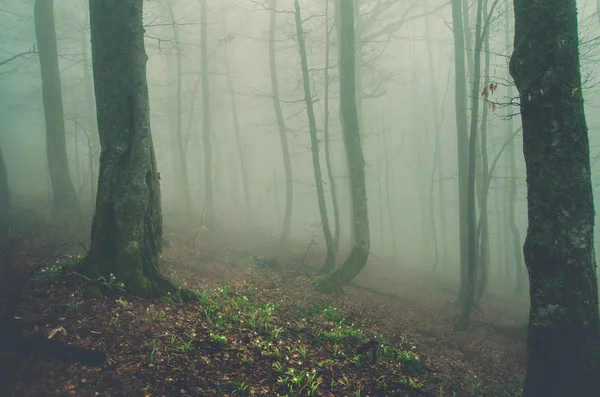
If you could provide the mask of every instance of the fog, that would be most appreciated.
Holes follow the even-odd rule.
[[[431,211],[433,201],[435,227],[442,266],[447,270],[458,268],[456,130],[454,119],[453,51],[450,8],[436,1],[397,2],[382,14],[368,1],[358,11],[366,27],[358,38],[362,90],[361,133],[365,155],[373,257],[383,261],[394,256],[390,224],[394,223],[398,266],[426,269],[432,266],[433,254]],[[210,97],[210,132],[212,141],[215,212],[219,222],[280,233],[285,201],[283,162],[272,101],[268,51],[269,10],[260,1],[209,1],[208,34]],[[181,130],[185,145],[193,218],[198,220],[204,204],[204,159],[202,137],[203,110],[200,83],[200,6],[198,1],[147,1],[145,16],[152,129],[161,176],[162,200],[166,223],[190,219],[186,213],[176,141],[177,117],[177,51],[181,57]],[[57,0],[55,8],[70,170],[82,203],[91,211],[97,174],[97,143],[86,1]],[[34,52],[1,67],[0,139],[8,169],[10,186],[13,197],[42,199],[51,194],[47,169],[39,68]],[[281,103],[287,127],[294,176],[293,239],[323,242],[316,196],[308,130],[291,2],[281,2],[278,12],[276,54]],[[506,45],[504,19],[506,4],[503,0],[491,21],[489,81],[499,84],[491,101],[499,103],[489,115],[488,153],[492,160],[506,141],[506,119],[512,115],[515,129],[520,125],[517,106],[507,106],[507,63],[511,49]],[[595,178],[598,174],[598,132],[600,125],[598,78],[598,26],[593,2],[581,1],[579,5],[586,106]],[[324,4],[320,1],[302,1],[312,93],[316,106],[317,126],[322,139],[325,53]],[[332,34],[330,123],[332,166],[340,202],[342,249],[350,248],[347,176],[338,114],[337,45]],[[3,1],[0,5],[0,60],[34,49],[32,1]],[[508,258],[505,221],[508,165],[504,154],[495,167],[489,202],[492,267],[501,275]],[[525,178],[520,133],[515,138],[518,189],[516,218],[523,237],[526,230]],[[238,121],[245,170],[248,176],[252,224],[246,223],[240,159],[235,139],[234,116]],[[432,176],[436,122],[440,124],[440,172]],[[235,116],[226,73],[228,67],[236,110]],[[330,217],[332,213],[329,182],[325,182]],[[444,214],[445,230],[441,230],[440,212]],[[427,48],[432,52],[432,71]],[[326,157],[321,143],[321,160]]]
[[[521,4],[520,15],[542,10],[549,21],[535,19],[526,35],[519,17],[513,71],[520,88],[530,91],[520,97],[508,69],[515,40],[514,0],[342,0],[0,0],[0,364],[0,395],[75,395],[146,395],[273,395],[350,395],[354,386],[357,395],[521,396],[558,385],[575,394],[600,378],[591,374],[592,347],[598,345],[598,317],[591,244],[591,210],[586,161],[570,168],[566,162],[586,158],[574,39],[572,2],[563,1],[555,21],[539,0]],[[579,0],[578,5],[579,52],[595,207],[600,202],[600,0]],[[73,370],[55,363],[35,365],[6,354],[16,352],[83,364]],[[525,119],[528,165],[536,164],[528,202],[520,109]],[[142,4],[151,136],[150,142],[139,25]],[[522,256],[528,229],[528,207],[532,214],[527,267]],[[546,114],[552,123],[532,123],[531,114]],[[532,53],[550,66],[535,69]],[[600,243],[599,219],[595,221],[595,246]],[[359,357],[372,349],[368,367]],[[466,46],[465,67],[461,67],[461,44]],[[108,364],[101,372],[86,368]],[[105,38],[123,35],[121,43]],[[548,154],[548,163],[533,161]],[[30,367],[38,378],[28,381]],[[565,125],[574,134],[566,140]]]

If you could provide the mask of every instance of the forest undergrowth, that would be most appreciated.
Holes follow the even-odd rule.
[[[320,295],[311,289],[312,265],[317,269],[319,257],[302,246],[282,248],[261,234],[203,231],[172,235],[163,255],[162,272],[181,285],[201,291],[203,298],[200,304],[184,303],[175,295],[152,301],[127,295],[127,287],[112,279],[88,280],[75,270],[85,248],[78,230],[66,234],[46,224],[24,238],[27,229],[11,229],[12,241],[2,246],[2,309],[18,302],[15,315],[42,320],[26,331],[82,347],[105,351],[109,359],[102,366],[94,367],[8,352],[0,349],[0,396],[235,396],[519,396],[524,372],[525,343],[523,330],[507,320],[485,317],[488,306],[484,305],[470,332],[453,332],[451,323],[458,310],[452,305],[452,297],[412,274],[407,274],[373,265],[337,298]],[[356,347],[375,338],[380,345],[376,363],[370,353],[356,354]],[[87,296],[85,291],[90,282],[99,285],[106,294],[98,299]]]

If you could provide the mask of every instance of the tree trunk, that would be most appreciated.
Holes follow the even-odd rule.
[[[491,181],[491,171],[489,167],[487,143],[488,125],[488,104],[484,102],[480,131],[481,135],[480,141],[481,165],[481,186],[479,208],[479,219],[477,239],[479,243],[479,262],[481,271],[477,283],[477,288],[475,298],[475,302],[479,304],[486,289],[489,276],[490,258],[490,251],[488,202],[489,192]],[[485,31],[482,32],[484,45],[484,76],[481,80],[487,89],[489,83],[490,50],[489,41],[489,30],[486,25],[492,13],[488,14],[488,0],[483,0],[483,14],[485,17]]]
[[[515,31],[514,50],[510,63],[510,70],[519,91],[528,192],[528,230],[524,248],[525,262],[529,271],[531,304],[529,325],[527,373],[523,397],[543,396],[547,397],[570,396],[592,397],[598,395],[599,379],[598,351],[600,326],[594,244],[594,205],[590,171],[589,142],[581,88],[576,0],[547,0],[543,2],[533,2],[529,0],[515,0]]]
[[[516,222],[517,181],[517,174],[514,142],[511,142],[507,149],[508,160],[509,164],[509,174],[510,182],[508,196],[508,223],[512,241],[512,251],[514,255],[514,261],[513,265],[515,270],[516,281],[514,289],[514,293],[518,296],[523,296],[527,289],[526,271],[523,260],[522,243],[521,235]],[[511,48],[510,38],[509,21],[507,16],[505,23],[505,27],[506,33],[505,38],[507,48]],[[514,123],[511,115],[507,123],[507,136],[513,133],[514,129]],[[508,84],[507,91],[507,96],[511,101],[513,94],[513,88],[512,84]],[[507,81],[511,82],[512,78],[509,74]],[[512,8],[509,4],[509,9],[512,15]]]
[[[460,290],[458,296],[459,301],[464,302],[467,296],[468,250],[467,194],[468,152],[467,96],[466,89],[465,66],[465,49],[461,5],[461,0],[452,0],[453,38],[454,36],[455,60],[455,108],[457,135],[458,182],[459,200],[459,229],[460,265],[461,277]]]
[[[67,155],[61,83],[58,60],[58,55],[53,8],[54,0],[36,0],[34,6],[35,28],[40,64],[42,84],[42,89],[46,131],[47,156],[55,210],[62,215],[70,214],[76,216],[81,213],[75,188],[71,179]]]
[[[244,193],[244,201],[247,219],[250,220],[252,215],[248,173],[247,170],[241,138],[235,93],[234,92],[228,53],[228,37],[225,37],[225,42],[223,46],[225,67],[226,71],[226,78],[232,109],[232,116],[235,136],[236,148],[238,153],[240,172]],[[226,35],[226,30],[225,19],[223,19],[223,30]]]
[[[317,134],[317,129],[312,96],[310,88],[310,78],[303,31],[300,6],[298,0],[294,0],[296,30],[300,55],[304,92],[304,98],[306,105],[309,124],[309,128],[313,166],[321,224],[325,239],[327,252],[322,272],[329,273],[335,268],[335,256],[333,239],[330,228],[324,191],[320,161],[319,150],[319,142]]]
[[[352,0],[340,0],[340,46],[340,104],[346,154],[350,163],[350,181],[352,186],[353,198],[354,225],[356,234],[356,238],[351,253],[342,266],[332,273],[315,283],[315,287],[321,291],[331,293],[339,293],[341,287],[356,277],[366,265],[370,248],[370,237],[365,174],[365,164],[361,145],[354,91],[355,91],[354,70],[355,66],[354,47],[355,38],[354,31],[354,17]]]
[[[344,159],[346,166],[346,171],[348,176],[347,180],[347,184],[344,184],[345,195],[343,195],[345,207],[347,205],[349,224],[349,238],[350,246],[354,246],[356,235],[355,237],[354,223],[355,225],[352,199],[353,201],[352,190],[350,179],[350,161],[344,154]],[[341,49],[341,11],[340,0],[334,0],[335,8],[335,13],[336,29],[338,44],[338,59],[341,59],[340,53]],[[358,98],[357,93],[362,92],[362,88],[360,79],[357,79],[360,73],[356,71],[360,69],[360,60],[355,62],[355,72],[354,70],[355,86],[354,95]],[[359,133],[363,132],[360,126],[362,120],[361,116],[362,106],[361,108],[362,101],[358,102],[357,98],[357,114],[359,126]],[[340,108],[339,113],[340,120],[342,119],[341,110]],[[356,9],[358,9],[358,0],[356,0]],[[341,73],[341,65],[337,65],[340,69],[340,75]]]
[[[434,197],[433,188],[437,182],[438,190],[440,229],[441,251],[434,256],[434,271],[437,267],[438,257],[441,257],[445,263],[448,252],[447,245],[445,212],[444,207],[445,199],[442,174],[442,161],[441,138],[442,120],[440,120],[440,116],[437,99],[437,84],[435,76],[434,63],[431,38],[429,26],[429,20],[426,16],[425,23],[426,40],[427,42],[429,76],[431,92],[435,139],[434,158],[431,176],[431,187],[430,194],[432,198]],[[435,220],[433,204],[435,200],[431,199],[431,218],[432,226],[435,231]]]
[[[148,92],[146,77],[146,64],[147,58],[144,47],[144,29],[142,23],[142,0],[90,0],[92,55],[101,153],[98,192],[91,236],[91,246],[83,265],[86,273],[92,276],[101,275],[107,278],[111,274],[124,283],[128,291],[144,296],[157,296],[175,288],[159,273],[158,263],[162,239],[162,223],[160,186],[151,134]]]
[[[385,172],[386,200],[387,209],[388,213],[393,250],[393,259],[392,264],[396,264],[398,257],[397,239],[395,223],[395,219],[393,211],[393,207],[392,202],[390,184],[390,170],[392,163],[394,159],[389,159],[387,139],[386,126],[384,121],[383,128],[383,132],[384,150]]]
[[[91,206],[92,210],[96,200],[96,191],[98,184],[96,168],[99,161],[99,141],[97,127],[93,86],[93,82],[91,60],[89,56],[89,50],[90,40],[87,31],[82,28],[80,37],[81,43],[81,49],[83,56],[82,68],[85,89],[86,127],[90,128],[86,130],[86,136],[88,147],[88,169],[89,174]],[[86,18],[89,25],[89,10],[86,9]]]
[[[333,240],[334,254],[336,258],[339,251],[340,233],[341,233],[340,226],[339,206],[338,202],[336,182],[333,173],[332,161],[331,157],[330,132],[329,124],[330,118],[329,93],[330,79],[329,71],[330,65],[330,50],[331,46],[329,20],[329,0],[326,0],[326,13],[325,18],[326,40],[325,68],[324,75],[325,84],[324,93],[324,138],[326,162],[327,173],[331,191],[332,201],[332,206],[334,218],[334,235]]]
[[[210,111],[210,94],[208,64],[208,13],[207,0],[200,0],[201,24],[201,38],[200,38],[202,95],[203,120],[202,124],[204,155],[204,170],[205,200],[202,218],[202,222],[207,225],[212,225],[214,218],[214,204],[212,170],[212,157]]]
[[[471,114],[468,159],[467,199],[468,249],[468,264],[466,278],[466,287],[463,302],[463,310],[461,314],[457,319],[457,328],[464,329],[469,326],[471,317],[475,306],[475,296],[479,255],[478,254],[476,208],[476,190],[475,186],[476,172],[477,137],[479,106],[479,86],[481,62],[480,62],[482,42],[482,4],[483,0],[478,0],[475,38],[474,59],[473,67],[474,76],[471,85]]]
[[[182,76],[182,57],[178,31],[175,15],[173,8],[172,1],[168,0],[167,6],[172,25],[173,40],[176,53],[176,118],[175,135],[177,151],[179,163],[179,168],[181,185],[183,192],[186,213],[188,217],[192,215],[192,207],[189,182],[187,165],[185,144],[183,138],[183,132],[182,119],[183,115],[182,92],[183,77]]]
[[[10,207],[10,194],[6,164],[3,155],[2,149],[0,146],[0,215],[4,214],[9,211]]]
[[[285,208],[283,226],[280,240],[285,243],[289,240],[291,232],[291,226],[293,210],[293,174],[286,127],[280,102],[277,72],[275,46],[276,34],[277,0],[271,0],[269,40],[269,56],[270,74],[272,90],[272,97],[280,139],[284,164],[286,191]]]

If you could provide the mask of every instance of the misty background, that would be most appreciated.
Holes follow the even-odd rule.
[[[363,0],[357,12],[357,60],[360,64],[359,85],[361,89],[360,131],[364,148],[372,243],[370,260],[395,261],[400,266],[430,270],[434,261],[434,226],[439,254],[439,267],[459,277],[457,157],[454,103],[454,54],[450,5],[442,0],[395,1],[383,12],[376,7],[380,2]],[[210,92],[210,119],[216,223],[251,229],[277,236],[281,231],[286,194],[282,153],[272,100],[268,51],[269,13],[266,2],[247,0],[209,0],[207,20]],[[201,92],[200,26],[200,2],[193,0],[154,0],[145,2],[146,45],[152,129],[161,181],[163,211],[166,227],[193,229],[199,225],[204,205],[203,105]],[[33,51],[0,68],[0,142],[6,162],[13,202],[21,205],[52,200],[47,161],[39,63],[34,44],[33,0],[0,0],[0,62],[17,54]],[[70,171],[82,205],[91,220],[97,181],[99,146],[96,127],[87,1],[54,0]],[[520,126],[516,93],[509,97],[508,61],[512,50],[512,3],[501,0],[491,21],[489,81],[499,86],[489,98],[488,153],[491,162],[502,149],[492,176],[488,206],[492,279],[510,281],[515,275],[515,266],[507,217],[511,165],[505,142]],[[319,216],[293,11],[293,1],[278,1],[276,47],[280,100],[286,123],[293,168],[294,196],[292,239],[308,243],[314,238],[320,250],[325,250]],[[600,177],[600,46],[600,19],[595,1],[578,1],[582,72],[596,202]],[[338,114],[339,94],[335,27],[330,39],[330,124],[332,163],[340,203],[341,251],[349,250],[351,222],[346,163]],[[303,0],[301,4],[319,139],[323,141],[323,107],[326,40],[325,1]],[[517,185],[516,220],[523,239],[527,228],[526,185],[520,132],[514,138]],[[193,217],[187,213],[177,135],[179,128],[183,138]],[[433,168],[438,125],[441,165]],[[249,212],[245,202],[242,169],[248,175]],[[330,185],[324,177],[329,216],[332,217]],[[181,114],[178,122],[178,77],[181,85]],[[325,176],[324,145],[320,144],[322,165]],[[335,18],[330,6],[329,29]],[[508,43],[505,16],[509,12]],[[475,14],[470,12],[471,31]],[[240,148],[236,138],[237,119]],[[512,115],[512,131],[507,129]]]

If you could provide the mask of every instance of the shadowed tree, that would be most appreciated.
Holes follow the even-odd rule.
[[[76,192],[70,175],[67,155],[61,83],[58,60],[58,53],[54,17],[54,0],[36,0],[34,6],[35,31],[38,49],[41,73],[43,102],[46,131],[46,138],[47,158],[54,201],[54,209],[63,215],[70,213],[76,216],[80,211]]]
[[[340,78],[340,115],[341,115],[345,149],[349,164],[349,174],[353,198],[352,202],[354,217],[355,238],[351,253],[342,266],[330,274],[316,280],[314,285],[317,290],[330,293],[338,293],[342,287],[356,277],[366,265],[370,248],[370,236],[365,175],[365,163],[361,143],[356,105],[355,86],[355,40],[353,0],[339,0],[339,6]]]
[[[529,321],[527,371],[523,397],[597,396],[600,376],[598,355],[600,326],[594,244],[594,206],[590,167],[589,142],[581,86],[576,0],[514,0],[515,20],[514,50],[510,62],[510,70],[519,93],[521,116],[523,128],[523,150],[526,166],[528,197],[528,229],[524,247],[525,262],[529,272],[531,303]]]
[[[151,133],[146,68],[147,57],[144,46],[144,29],[142,25],[143,0],[90,0],[90,15],[93,69],[99,134],[101,149],[97,201],[92,225],[91,246],[83,265],[84,272],[92,276],[100,275],[107,277],[111,274],[124,283],[129,291],[144,296],[158,296],[176,289],[159,271],[158,264],[162,240],[162,221],[160,185]]]

